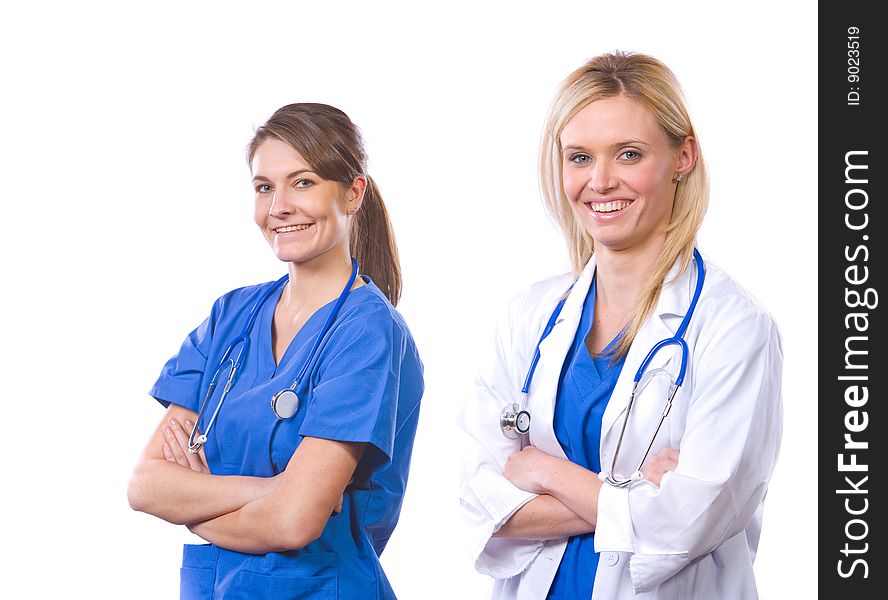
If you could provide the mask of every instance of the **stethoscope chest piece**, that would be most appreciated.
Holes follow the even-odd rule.
[[[294,416],[298,410],[299,406],[299,399],[295,391],[290,389],[278,391],[271,399],[271,406],[274,413],[278,419],[288,419]]]
[[[531,419],[529,412],[521,409],[518,403],[513,403],[502,410],[500,417],[500,425],[505,436],[510,439],[518,439],[529,432]]]

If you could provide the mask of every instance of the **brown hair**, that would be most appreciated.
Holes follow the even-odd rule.
[[[360,130],[343,111],[331,106],[317,103],[296,103],[279,108],[267,121],[257,129],[247,149],[247,158],[250,165],[260,144],[271,137],[280,140],[294,148],[320,177],[350,187],[357,176],[365,176],[367,181],[362,204],[352,220],[349,242],[351,253],[360,263],[362,273],[369,275],[394,306],[401,295],[401,275],[399,257],[389,217],[376,183],[366,173],[367,158]]]
[[[569,249],[574,275],[578,276],[594,251],[594,241],[576,217],[563,190],[561,134],[564,127],[579,111],[594,101],[621,96],[631,98],[646,107],[665,132],[673,148],[678,148],[687,137],[697,137],[688,113],[679,83],[670,69],[660,61],[647,55],[620,51],[594,57],[572,73],[563,81],[550,108],[542,137],[540,159],[540,180],[541,190],[549,213],[562,230]],[[708,205],[709,191],[708,178],[698,138],[697,162],[676,188],[672,214],[663,247],[637,300],[635,314],[625,330],[614,352],[615,358],[626,354],[635,336],[654,308],[664,281],[676,260],[680,263],[679,275],[684,272],[691,260],[695,239]]]

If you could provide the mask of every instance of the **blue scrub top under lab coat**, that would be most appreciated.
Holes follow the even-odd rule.
[[[398,520],[405,487],[423,388],[423,368],[407,325],[375,284],[364,276],[365,286],[351,290],[329,332],[324,338],[299,389],[300,407],[294,418],[280,422],[274,432],[269,457],[269,440],[277,420],[269,404],[273,394],[292,385],[335,302],[318,309],[298,332],[277,366],[272,351],[273,314],[281,292],[275,290],[262,306],[250,332],[250,349],[203,448],[212,474],[269,477],[284,469],[303,436],[368,443],[343,498],[342,511],[330,517],[320,538],[300,550],[254,555],[227,550],[211,544],[185,546],[181,577],[181,598],[390,599],[396,598],[378,560]],[[197,412],[221,357],[230,343],[239,336],[251,309],[273,283],[234,290],[216,301],[208,318],[186,338],[179,352],[166,363],[150,394],[163,404],[175,403]],[[204,429],[219,400],[224,381],[215,389],[199,425]]]
[[[575,338],[563,365],[558,388],[554,417],[554,431],[561,446],[569,460],[597,473],[601,471],[600,458],[600,442],[602,417],[623,366],[624,358],[612,364],[609,353],[619,336],[606,347],[602,355],[592,359],[585,343],[593,322],[596,291],[596,285],[594,277],[583,306],[582,314]],[[571,536],[546,600],[587,600],[591,597],[599,556],[594,549],[594,533]]]

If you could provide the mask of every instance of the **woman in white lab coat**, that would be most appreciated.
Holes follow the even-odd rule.
[[[780,444],[782,425],[780,336],[770,315],[739,285],[695,250],[695,239],[708,203],[708,182],[701,151],[677,81],[666,65],[646,55],[616,52],[591,59],[564,81],[550,109],[541,147],[541,183],[547,207],[566,236],[574,273],[538,282],[512,301],[497,327],[495,345],[477,379],[475,394],[461,410],[463,465],[460,507],[472,534],[476,570],[494,577],[494,599],[560,600],[633,598],[699,600],[758,598],[752,567],[761,528],[762,507]],[[638,368],[660,340],[670,340],[650,360],[642,373]],[[679,384],[667,417],[660,421],[675,384]],[[635,376],[641,381],[629,411]],[[683,362],[680,339],[688,348]],[[528,378],[537,349],[538,363]]]

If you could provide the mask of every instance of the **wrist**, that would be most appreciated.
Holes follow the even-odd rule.
[[[565,463],[570,464],[569,461],[551,456],[544,469],[540,470],[537,479],[537,488],[536,493],[550,495],[554,496],[558,486],[558,482],[563,473],[565,467]]]
[[[278,477],[260,477],[256,479],[256,483],[254,490],[253,499],[257,499],[269,495],[277,488],[280,483]]]

